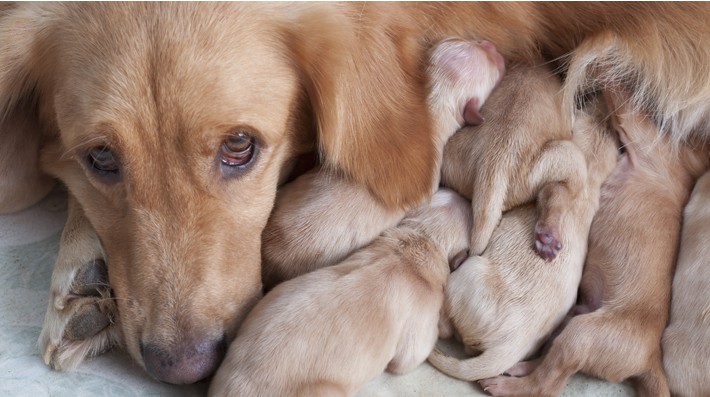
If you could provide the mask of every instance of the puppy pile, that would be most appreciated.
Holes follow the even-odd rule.
[[[361,186],[317,167],[281,189],[264,235],[264,281],[270,290],[247,316],[209,388],[212,396],[349,396],[382,372],[407,373],[428,358],[431,364],[450,376],[479,383],[492,396],[559,395],[568,377],[579,371],[616,382],[631,379],[641,395],[710,396],[710,299],[706,298],[710,280],[703,266],[709,253],[710,213],[702,202],[710,193],[710,172],[694,183],[709,167],[708,153],[670,141],[647,114],[632,107],[624,87],[604,87],[579,99],[572,121],[562,113],[563,83],[547,65],[511,65],[506,73],[503,60],[491,43],[449,39],[433,47],[427,71],[430,81],[429,104],[439,136],[442,189],[434,185],[432,200],[408,212],[390,210]],[[434,347],[436,338],[457,337],[471,358],[461,360],[449,357]]]

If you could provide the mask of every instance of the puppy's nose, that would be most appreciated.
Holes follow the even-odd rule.
[[[196,382],[211,376],[216,370],[224,357],[227,345],[225,337],[218,340],[205,340],[179,345],[171,351],[154,343],[141,344],[140,346],[146,370],[153,377],[164,382],[174,384],[188,384]]]

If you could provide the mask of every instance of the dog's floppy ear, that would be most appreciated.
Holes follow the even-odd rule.
[[[303,17],[295,32],[291,32],[288,45],[303,74],[302,78],[314,112],[318,130],[319,145],[324,163],[341,171],[365,186],[387,206],[404,208],[417,203],[431,192],[435,173],[436,148],[426,101],[425,83],[421,61],[424,52],[405,26],[376,26],[376,22],[357,26],[342,11],[319,14],[312,13]]]
[[[43,139],[44,131],[39,121],[37,101],[40,90],[38,86],[43,52],[40,36],[42,29],[41,17],[33,4],[17,6],[9,3],[0,3],[0,176],[0,213],[10,213],[26,208],[43,198],[53,185],[52,180],[40,172],[38,161],[40,145]]]
[[[45,54],[47,47],[43,44],[48,34],[45,27],[42,14],[36,5],[23,5],[17,6],[4,2],[0,7],[0,122],[4,119],[20,105],[31,101],[31,96],[36,93],[38,81],[40,77],[43,63],[46,67]]]

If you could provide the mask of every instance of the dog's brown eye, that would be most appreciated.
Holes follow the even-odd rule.
[[[220,150],[220,159],[222,164],[231,167],[236,167],[243,166],[249,163],[253,158],[255,149],[254,138],[244,132],[239,132],[230,136],[222,142]]]
[[[103,175],[117,175],[119,171],[119,167],[118,162],[112,151],[107,146],[99,146],[89,150],[87,154],[87,162],[92,168],[96,172]]]

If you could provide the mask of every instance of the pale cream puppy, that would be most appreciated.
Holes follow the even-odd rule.
[[[686,397],[697,396],[710,396],[710,294],[710,221],[710,172],[706,172],[697,182],[684,212],[682,236],[679,255],[673,281],[670,322],[664,333],[662,341],[663,359],[670,390],[673,395]]]
[[[397,224],[404,217],[405,210],[389,208],[379,201],[362,184],[356,183],[343,176],[319,168],[301,176],[281,189],[278,193],[272,215],[263,234],[262,256],[263,260],[263,278],[267,289],[277,283],[338,262],[355,250],[370,242],[384,230]],[[464,124],[478,124],[484,121],[479,110],[503,76],[505,69],[504,60],[491,43],[449,38],[432,47],[427,71],[430,81],[430,92],[428,101],[435,123],[438,169],[445,142]],[[438,188],[440,178],[435,178],[433,192]],[[405,163],[402,172],[407,172]]]
[[[668,321],[672,278],[680,237],[682,212],[696,179],[708,168],[708,154],[683,145],[675,147],[669,136],[660,131],[649,117],[629,104],[627,94],[609,91],[604,94],[612,114],[612,120],[625,152],[602,187],[600,206],[591,226],[588,253],[580,287],[580,304],[576,313],[553,340],[542,359],[517,365],[508,372],[516,377],[500,376],[479,381],[484,390],[495,396],[518,396],[522,395],[555,396],[560,394],[570,376],[579,371],[613,382],[631,379],[640,396],[670,396],[661,356],[661,337]]]
[[[543,197],[550,202],[539,214],[534,229],[536,250],[544,259],[553,260],[563,247],[559,230],[560,219],[579,193],[584,172],[583,162],[558,165],[558,159],[571,149],[571,126],[561,112],[560,96],[561,82],[547,66],[513,65],[481,110],[487,121],[480,126],[465,128],[450,139],[445,148],[442,170],[442,184],[455,190],[472,201],[473,221],[471,255],[479,255],[483,253],[504,211],[533,200],[537,197]]]
[[[211,385],[209,396],[285,396],[350,396],[369,380],[386,370],[395,373],[407,373],[423,362],[433,347],[438,333],[437,328],[450,261],[467,248],[470,226],[470,210],[467,201],[451,191],[443,190],[435,194],[430,204],[402,221],[398,227],[389,229],[378,238],[337,265],[321,269],[285,282],[277,286],[258,303],[242,325]]]
[[[499,375],[518,362],[534,353],[561,322],[574,304],[586,254],[589,228],[599,203],[600,186],[616,164],[618,150],[616,138],[596,116],[577,111],[573,138],[581,151],[572,145],[568,153],[558,153],[558,165],[563,166],[576,162],[587,165],[578,199],[568,204],[568,209],[559,222],[559,231],[566,249],[561,252],[553,265],[534,253],[530,231],[534,228],[538,213],[547,203],[542,199],[537,202],[538,210],[533,203],[517,207],[504,214],[499,225],[494,231],[489,245],[483,255],[470,257],[449,276],[440,328],[441,336],[447,338],[455,334],[469,354],[482,353],[475,357],[463,360],[446,356],[437,349],[432,352],[429,362],[444,373],[457,378],[472,381]]]

